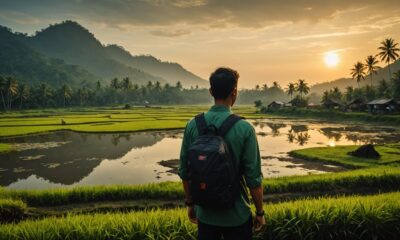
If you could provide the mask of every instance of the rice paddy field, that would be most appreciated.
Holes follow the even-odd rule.
[[[306,148],[292,151],[289,155],[309,161],[317,161],[345,167],[346,171],[331,173],[269,178],[263,180],[267,225],[260,231],[254,234],[255,239],[397,239],[400,233],[400,144],[382,144],[375,147],[382,157],[376,160],[348,157],[347,152],[354,150],[357,146],[345,146]],[[180,182],[163,182],[150,184],[136,185],[86,186],[82,187],[45,189],[41,190],[20,190],[0,187],[0,239],[197,239],[196,225],[191,224],[187,218],[183,203],[183,192]],[[6,113],[0,115],[0,151],[15,151],[12,145],[1,143],[1,138],[61,130],[69,130],[83,132],[124,132],[183,128],[188,120],[198,113],[208,109],[204,106],[172,106],[148,108],[139,107],[130,109],[104,108],[38,110]],[[249,106],[240,106],[233,111],[249,119],[269,118],[269,115],[256,114],[256,109]]]
[[[195,115],[208,109],[206,106],[167,106],[150,108],[138,107],[133,107],[132,109],[112,108],[55,109],[41,110],[30,110],[0,114],[0,137],[14,136],[61,130],[69,130],[81,132],[97,132],[101,133],[114,132],[126,132],[152,130],[177,129],[183,128],[188,120]],[[262,114],[256,114],[256,109],[250,106],[241,106],[233,109],[237,114],[250,119],[253,118],[261,118]],[[0,144],[0,150],[4,149]],[[65,124],[61,124],[63,120]]]

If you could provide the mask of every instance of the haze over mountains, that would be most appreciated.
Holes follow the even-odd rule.
[[[311,92],[321,93],[327,90],[329,90],[335,87],[339,87],[342,90],[349,86],[358,87],[357,81],[353,79],[349,78],[341,78],[332,81],[316,84],[311,87]],[[377,71],[377,74],[373,74],[372,79],[372,83],[373,85],[377,85],[382,79],[389,80],[389,75],[387,65],[384,65],[386,66],[382,68]],[[400,70],[400,59],[398,59],[398,60],[391,64],[390,65],[391,70],[392,74]],[[362,87],[371,83],[370,75],[369,75],[365,77],[365,80],[360,80],[360,87]],[[349,65],[349,73],[350,71],[351,65],[350,67]]]
[[[206,81],[185,69],[177,63],[164,62],[152,56],[134,56],[120,46],[114,45],[105,46],[90,32],[76,22],[66,21],[59,24],[52,25],[30,37],[24,34],[14,33],[4,27],[0,29],[0,47],[7,50],[0,54],[0,75],[13,75],[23,81],[32,83],[45,82],[51,85],[66,83],[79,86],[93,83],[98,80],[108,83],[110,79],[116,77],[120,78],[129,77],[134,84],[145,84],[150,81],[154,82],[158,81],[163,84],[168,83],[174,86],[179,80],[184,87],[198,86],[203,87],[209,85]]]

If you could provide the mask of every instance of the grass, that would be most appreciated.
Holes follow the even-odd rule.
[[[394,193],[360,197],[360,196],[315,199],[265,205],[267,225],[255,238],[262,239],[363,239],[396,239],[400,232],[400,193]],[[0,238],[5,239],[144,239],[196,239],[196,226],[190,223],[187,218],[185,209],[175,209],[171,210],[155,210],[125,213],[114,213],[83,215],[70,215],[60,218],[47,218],[39,220],[29,220],[14,224],[0,225]]]
[[[183,192],[181,183],[177,182],[166,182],[142,185],[100,186],[90,186],[71,188],[39,190],[15,190],[4,188],[0,188],[0,198],[4,198],[21,199],[30,206],[52,206],[105,201],[144,200],[148,199],[157,200],[179,200],[183,199]],[[386,166],[377,167],[337,173],[315,175],[282,177],[278,178],[264,179],[263,184],[266,195],[288,193],[303,193],[305,196],[311,192],[332,192],[336,191],[343,192],[355,192],[361,189],[365,189],[381,191],[393,191],[400,190],[400,167]]]
[[[13,222],[21,220],[24,216],[27,209],[27,205],[22,201],[21,200],[9,199],[0,199],[0,223],[9,222]]]
[[[161,107],[148,108],[138,107],[127,110],[119,108],[83,108],[61,109],[31,110],[4,113],[0,114],[0,137],[6,137],[38,133],[61,130],[69,130],[81,132],[128,132],[150,130],[175,129],[185,128],[186,122],[200,112],[207,111],[208,106],[165,106]],[[262,118],[262,114],[255,114],[256,110],[253,106],[241,106],[233,108],[234,112],[246,118]],[[66,124],[62,125],[60,120],[64,120]]]
[[[381,154],[381,158],[375,159],[362,158],[351,156],[346,153],[356,150],[360,146],[346,146],[324,147],[309,148],[305,149],[295,150],[290,153],[292,156],[312,161],[318,161],[336,164],[337,165],[342,165],[351,168],[356,168],[369,167],[400,162],[400,144],[389,144],[385,145],[380,145],[376,146],[376,150]]]
[[[281,109],[273,110],[268,111],[268,114],[275,115],[290,117],[294,117],[309,118],[325,120],[330,121],[351,121],[358,122],[376,123],[397,125],[400,124],[400,114],[388,115],[390,114],[373,114],[362,112],[345,112],[338,110],[316,109],[294,108],[285,108]]]

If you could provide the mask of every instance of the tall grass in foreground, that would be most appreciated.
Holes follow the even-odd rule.
[[[363,197],[356,196],[352,197],[330,198],[325,198],[310,200],[305,200],[275,204],[265,206],[266,211],[267,225],[255,239],[350,239],[354,240],[361,239],[365,240],[396,239],[400,232],[400,192],[387,194]],[[0,225],[0,239],[134,239],[196,239],[196,227],[187,220],[185,209],[175,209],[173,210],[154,210],[146,212],[140,212],[86,215],[71,215],[61,218],[49,218],[41,220],[30,220],[15,224]]]
[[[12,222],[20,220],[23,218],[25,213],[27,209],[27,205],[23,202],[21,200],[9,199],[0,199],[0,223],[8,222]]]
[[[77,203],[86,203],[100,201],[113,201],[130,200],[151,199],[168,200],[183,199],[183,192],[181,183],[177,182],[166,182],[160,183],[141,185],[102,186],[82,187],[60,189],[38,190],[13,190],[4,188],[0,188],[0,198],[7,198],[20,199],[32,206],[48,206],[63,205]],[[400,167],[396,166],[380,166],[382,167],[369,168],[337,173],[316,175],[283,177],[268,179],[264,179],[263,183],[265,194],[296,192],[301,192],[307,195],[307,192],[345,190],[349,192],[365,189],[388,191],[393,191],[400,190]]]

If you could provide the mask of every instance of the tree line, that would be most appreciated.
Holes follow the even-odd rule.
[[[174,85],[167,83],[163,84],[159,82],[149,82],[144,85],[134,84],[128,77],[122,78],[113,78],[107,83],[98,80],[94,86],[78,87],[72,87],[67,84],[63,84],[59,87],[53,87],[45,83],[34,85],[30,85],[25,82],[20,81],[12,76],[0,76],[0,109],[5,110],[31,109],[40,108],[53,108],[83,106],[104,106],[133,105],[146,105],[153,104],[157,105],[172,104],[209,104],[212,100],[208,89],[196,87],[185,89],[179,81]],[[276,100],[287,100],[284,90],[275,81],[270,88],[265,83],[261,86],[257,85],[254,89],[246,89],[240,90],[238,101],[239,104],[252,104],[256,100],[261,99],[265,102]]]
[[[357,81],[358,87],[356,88],[349,86],[343,92],[337,87],[323,93],[322,98],[323,102],[329,98],[342,101],[350,101],[356,99],[370,101],[377,98],[391,98],[400,99],[400,70],[392,74],[390,64],[399,59],[399,55],[400,49],[397,47],[398,45],[393,38],[388,38],[381,42],[378,48],[379,52],[375,55],[368,55],[364,61],[359,61],[352,66],[351,71],[351,75],[354,80]],[[377,74],[377,72],[380,68],[378,65],[380,61],[387,64],[388,74],[389,78],[380,80],[377,84],[373,85],[373,76]],[[366,80],[367,75],[369,75],[370,84],[361,88],[359,84],[361,80]]]

